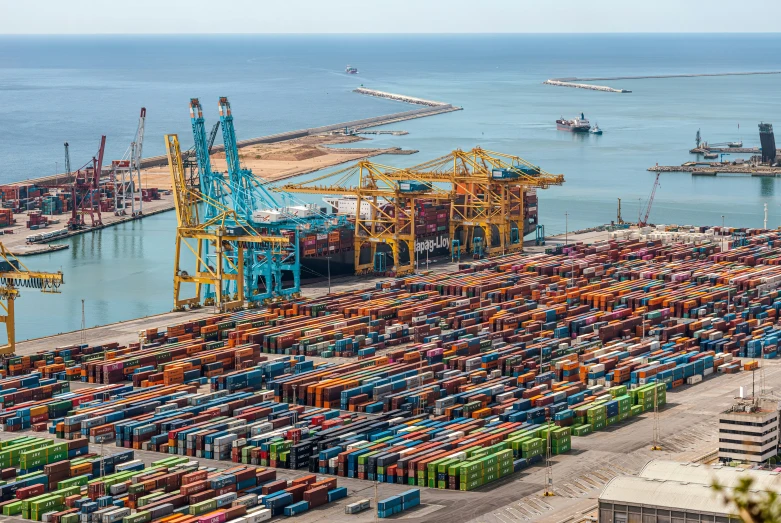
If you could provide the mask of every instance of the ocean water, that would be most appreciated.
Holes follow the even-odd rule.
[[[520,155],[550,172],[565,174],[566,184],[540,192],[540,215],[549,235],[615,220],[617,198],[622,198],[624,219],[635,219],[649,195],[655,176],[646,169],[655,164],[679,164],[689,160],[697,129],[711,143],[742,138],[746,146],[758,146],[758,122],[781,122],[781,75],[622,80],[601,83],[633,90],[630,95],[543,86],[547,78],[759,71],[781,71],[781,35],[397,35],[295,36],[0,37],[0,116],[5,131],[0,144],[0,184],[53,173],[63,165],[63,142],[69,141],[73,168],[85,164],[97,149],[101,133],[107,135],[107,160],[121,158],[134,134],[140,106],[147,107],[146,157],[163,153],[163,133],[178,132],[185,147],[192,143],[188,111],[189,97],[200,97],[210,126],[217,118],[217,97],[230,97],[239,139],[407,110],[409,105],[352,94],[358,85],[461,105],[464,111],[394,124],[391,128],[408,130],[409,136],[380,136],[365,144],[419,149],[417,155],[376,157],[378,163],[406,166],[473,146]],[[66,283],[60,296],[44,296],[27,290],[17,303],[19,339],[78,329],[81,323],[81,299],[85,300],[86,324],[94,325],[167,311],[172,301],[174,214],[168,213],[71,239],[69,250],[23,260],[32,268],[64,271]],[[763,204],[768,203],[769,226],[781,224],[781,208],[776,197],[781,180],[742,177],[694,178],[685,173],[663,174],[650,219],[656,223],[715,224],[762,226]],[[582,136],[556,131],[555,118],[582,113],[605,130],[603,137]],[[355,77],[342,72],[348,63],[360,69]]]

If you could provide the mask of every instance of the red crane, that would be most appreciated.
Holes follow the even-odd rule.
[[[649,217],[654,200],[656,191],[659,185],[660,176],[661,172],[657,170],[655,181],[651,192],[646,210],[644,216],[638,225],[642,227],[647,225]]]
[[[68,229],[79,229],[85,225],[84,215],[89,214],[92,227],[102,225],[102,219],[100,205],[100,180],[105,146],[106,136],[102,136],[99,149],[96,156],[76,172],[74,182],[65,188],[71,190],[72,201],[71,216],[68,222]]]

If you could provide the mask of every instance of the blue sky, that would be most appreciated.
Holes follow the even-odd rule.
[[[191,33],[481,33],[504,32],[777,32],[781,13],[781,0],[410,0],[129,0],[0,0],[0,34]]]

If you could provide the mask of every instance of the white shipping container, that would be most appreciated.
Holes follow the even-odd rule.
[[[119,484],[113,485],[109,488],[109,492],[110,494],[115,496],[121,494],[122,494],[128,491],[128,485],[125,483],[121,483]]]
[[[270,509],[257,509],[247,513],[246,517],[246,523],[257,523],[271,519],[271,513]]]
[[[240,506],[245,506],[251,508],[257,506],[258,500],[258,494],[246,494],[236,499],[232,504],[233,507]]]
[[[713,368],[705,368],[704,371],[703,375],[706,376],[712,375],[714,371]]]
[[[702,375],[694,375],[687,378],[687,384],[692,385],[702,382]]]
[[[102,515],[102,523],[114,523],[121,520],[124,516],[130,515],[131,511],[130,508],[121,508],[111,511]]]

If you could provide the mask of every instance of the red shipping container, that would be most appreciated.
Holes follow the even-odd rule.
[[[200,492],[189,496],[189,503],[192,504],[198,503],[215,497],[215,490],[205,490],[207,491]]]
[[[208,488],[207,481],[201,480],[182,486],[180,490],[180,494],[187,496],[201,492],[202,492]]]
[[[270,469],[266,469],[256,474],[257,482],[258,486],[268,482],[274,481],[276,478],[276,470]]]
[[[305,484],[306,485],[310,485],[316,482],[316,475],[312,474],[303,477],[292,480],[292,484],[295,485]]]
[[[326,484],[322,486],[309,490],[304,493],[304,500],[308,502],[310,508],[314,508],[323,505],[327,503],[328,494],[329,488]]]
[[[298,484],[300,485],[295,485],[284,490],[292,495],[294,503],[302,501],[304,493],[308,488],[308,484]]]
[[[261,490],[262,495],[270,494],[287,488],[287,480],[278,480],[276,481],[270,482],[262,486],[262,492]]]
[[[198,471],[183,475],[181,482],[182,486],[197,482],[202,481],[206,479],[208,475],[207,471],[203,470],[202,471]]]
[[[215,495],[218,496],[229,493],[236,492],[236,486],[237,485],[233,484],[232,485],[228,485],[224,487],[215,490]]]
[[[36,484],[28,487],[21,488],[16,491],[16,499],[22,500],[43,494],[45,490],[44,485],[40,484]]]

